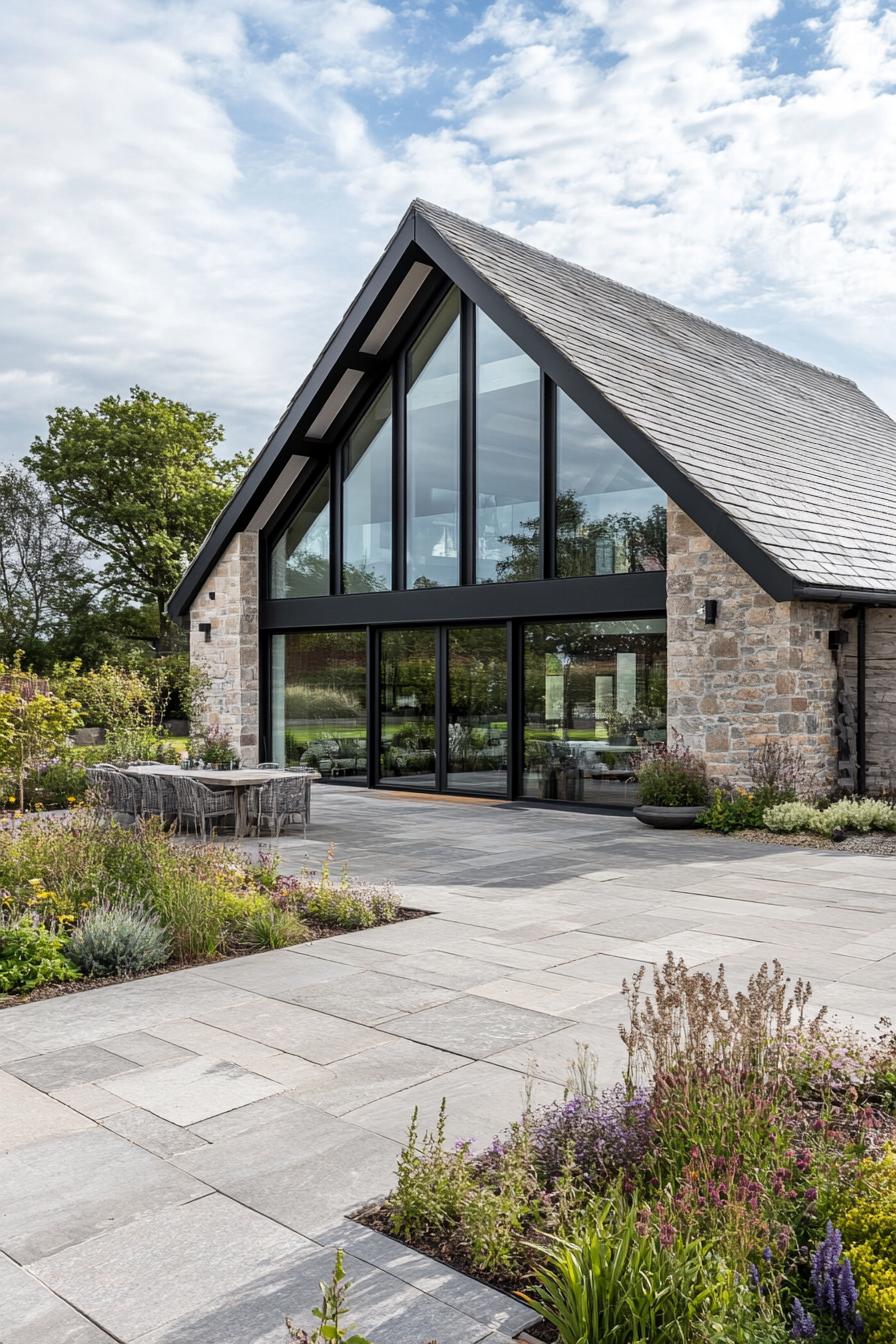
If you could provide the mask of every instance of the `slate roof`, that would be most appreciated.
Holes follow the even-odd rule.
[[[782,353],[759,342],[419,199],[412,207],[441,237],[774,560],[801,582],[878,591],[896,590],[896,424],[853,382]]]

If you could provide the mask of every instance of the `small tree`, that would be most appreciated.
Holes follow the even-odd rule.
[[[11,665],[0,664],[0,763],[15,776],[20,810],[24,808],[24,789],[26,776],[40,761],[59,754],[65,746],[68,735],[81,724],[80,703],[55,694],[46,682],[39,680],[21,667],[21,658],[18,654]]]

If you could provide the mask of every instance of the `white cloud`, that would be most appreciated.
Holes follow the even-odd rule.
[[[10,456],[23,451],[53,404],[90,401],[136,381],[222,413],[232,447],[258,448],[413,195],[422,195],[855,375],[896,410],[896,94],[896,13],[864,0],[806,1],[803,26],[776,37],[777,0],[638,0],[402,6],[397,0],[136,0],[43,0],[39,24],[27,0],[8,0],[0,16],[0,212],[4,255],[0,278],[0,391]]]

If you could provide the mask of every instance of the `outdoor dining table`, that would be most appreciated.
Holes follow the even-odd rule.
[[[243,768],[218,770],[206,768],[183,770],[178,766],[158,765],[128,767],[128,773],[136,775],[158,774],[171,775],[185,775],[215,790],[228,789],[233,792],[235,821],[234,836],[238,838],[249,834],[248,800],[251,789],[279,779],[295,779],[295,772],[283,769],[259,769]],[[302,776],[313,781],[322,778],[318,772],[306,771]]]

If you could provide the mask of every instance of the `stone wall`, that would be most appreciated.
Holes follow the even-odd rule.
[[[203,583],[203,590],[190,609],[190,656],[193,663],[206,671],[211,682],[204,718],[206,726],[219,728],[229,735],[245,765],[257,764],[259,735],[258,532],[241,532],[233,539]],[[209,643],[197,626],[207,622],[211,625]]]
[[[840,609],[826,604],[775,601],[683,512],[670,501],[667,574],[668,596],[668,719],[670,728],[679,731],[688,746],[705,758],[712,777],[734,785],[749,785],[749,753],[766,739],[784,737],[800,749],[820,785],[834,784],[837,772],[836,711],[836,667],[827,643],[828,631],[838,627]],[[719,600],[717,625],[707,627],[697,609],[705,598]]]
[[[868,792],[896,789],[896,611],[892,608],[869,608],[866,615],[866,747]]]

